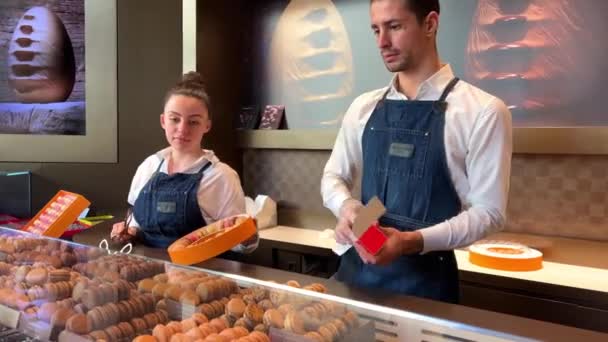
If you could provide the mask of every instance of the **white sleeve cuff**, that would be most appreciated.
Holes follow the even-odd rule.
[[[420,254],[425,254],[429,252],[435,251],[446,250],[448,245],[450,231],[447,221],[439,224],[426,228],[419,230],[423,238],[423,250]]]
[[[328,209],[330,209],[336,218],[340,218],[340,210],[342,206],[345,201],[352,198],[352,197],[345,193],[337,193],[327,204]]]

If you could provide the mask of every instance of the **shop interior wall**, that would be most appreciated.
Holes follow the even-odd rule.
[[[162,110],[164,92],[181,74],[182,63],[181,30],[181,1],[150,0],[144,2],[137,0],[118,0],[117,4],[118,30],[118,148],[119,162],[115,164],[65,163],[22,163],[0,162],[0,170],[5,171],[30,170],[33,174],[32,195],[32,208],[37,211],[60,189],[77,192],[88,198],[99,211],[113,210],[126,207],[126,198],[132,177],[138,164],[147,156],[166,145],[158,117]]]
[[[558,155],[514,155],[509,199],[507,231],[608,241],[608,182],[608,156]],[[262,194],[269,195],[279,202],[279,223],[318,229],[332,228],[335,220],[323,206],[320,194],[320,180],[322,171],[330,151],[274,150],[246,149],[242,153],[242,174],[246,193],[251,196]],[[270,85],[262,83],[257,75],[253,79],[239,78],[252,86],[240,101],[241,106],[255,100]],[[259,11],[272,11],[274,6],[285,7],[286,1],[263,1],[266,7],[258,5],[251,13],[255,16],[266,16],[268,20],[277,20],[271,15]],[[260,58],[259,49],[260,45],[268,46],[269,42],[264,40],[248,46],[250,58]],[[242,66],[251,65],[258,76],[260,69],[244,55]],[[252,26],[250,33],[259,30],[259,26]],[[334,2],[346,7],[350,2]],[[245,69],[243,75],[251,77]]]

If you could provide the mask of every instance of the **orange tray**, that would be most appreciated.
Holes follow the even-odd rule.
[[[229,250],[235,246],[248,239],[257,232],[257,228],[254,219],[248,216],[243,215],[236,218],[236,222],[234,226],[226,228],[221,228],[223,222],[219,221],[199,229],[179,239],[169,246],[167,250],[172,262],[176,264],[185,265],[190,265],[202,262]]]
[[[78,194],[61,190],[21,229],[34,234],[56,238],[59,238],[78,217],[90,204],[89,200]]]
[[[469,247],[469,261],[478,266],[500,270],[511,271],[532,271],[542,269],[543,256],[541,252],[523,245],[508,243],[492,242],[486,243],[477,243]]]

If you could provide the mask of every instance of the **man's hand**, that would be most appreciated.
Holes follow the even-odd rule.
[[[355,219],[358,213],[363,206],[359,201],[353,199],[345,200],[340,209],[340,216],[337,223],[335,230],[335,237],[337,242],[341,244],[355,244],[356,238],[352,230],[352,226]]]
[[[394,261],[399,257],[403,255],[407,255],[421,252],[423,249],[423,239],[421,233],[416,231],[412,232],[403,232],[396,230],[398,229],[381,227],[381,229],[387,238],[385,243],[379,252],[375,256],[366,251],[364,247],[357,243],[353,244],[362,260],[367,264],[381,265],[383,266],[388,265]]]

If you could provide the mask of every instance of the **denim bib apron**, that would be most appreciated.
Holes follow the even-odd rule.
[[[211,166],[211,162],[206,163],[198,172],[193,174],[177,173],[170,175],[160,172],[164,159],[151,178],[141,191],[134,205],[133,214],[141,228],[138,236],[143,240],[144,244],[153,247],[166,248],[179,238],[197,229],[206,225],[199,206],[197,198],[198,188],[205,170]]]
[[[455,216],[461,212],[461,202],[453,185],[447,165],[444,138],[445,114],[447,106],[446,98],[459,80],[455,77],[446,87],[438,101],[386,100],[387,91],[375,108],[365,128],[362,139],[363,168],[362,181],[362,202],[366,203],[374,196],[378,196],[388,210],[379,221],[381,225],[395,228],[401,231],[412,231],[437,224]],[[363,288],[376,289],[456,303],[459,297],[459,284],[457,264],[453,251],[440,251],[399,257],[392,264],[385,266],[367,265],[362,262],[355,249],[351,248],[343,257],[336,276],[338,280]]]

